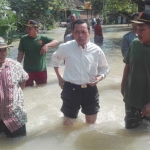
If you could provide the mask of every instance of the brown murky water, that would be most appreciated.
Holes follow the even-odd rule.
[[[122,75],[124,65],[122,61],[122,56],[120,50],[120,44],[122,36],[130,29],[127,25],[114,25],[109,26],[103,26],[104,36],[104,42],[102,48],[106,56],[110,66],[110,72],[106,79],[99,83],[98,86],[100,94],[100,104],[101,108],[98,115],[97,124],[89,126],[84,123],[84,115],[80,112],[78,118],[75,123],[73,127],[62,127],[62,115],[60,111],[61,103],[60,94],[61,90],[57,83],[57,79],[53,70],[50,66],[50,57],[52,53],[55,49],[51,49],[48,53],[47,57],[48,71],[48,84],[44,86],[36,86],[32,88],[26,88],[24,91],[24,95],[26,103],[26,107],[28,115],[27,132],[27,137],[15,139],[8,139],[2,134],[0,140],[0,150],[33,150],[31,149],[40,150],[107,150],[149,150],[150,144],[150,122],[146,122],[140,127],[136,129],[132,130],[126,130],[124,127],[124,105],[120,91],[120,86]],[[49,32],[50,36],[61,41],[63,37],[64,28],[60,28]],[[12,58],[16,59],[17,55],[17,51],[15,47],[10,52],[8,56]],[[91,41],[93,41],[93,30],[91,33]],[[14,45],[18,45],[18,42],[15,42]],[[63,65],[62,70],[63,72]]]

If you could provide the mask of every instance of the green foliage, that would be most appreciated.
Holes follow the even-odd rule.
[[[109,3],[107,3],[107,9],[111,10],[110,11],[110,12],[114,12],[116,10],[118,12],[124,12],[131,13],[137,11],[137,5],[134,3],[132,3],[132,0],[109,0]]]
[[[103,3],[105,1],[101,0],[91,0],[91,4],[94,15],[98,14],[102,14],[103,6],[104,6]]]
[[[94,14],[102,14],[102,12],[105,16],[106,13],[115,12],[124,12],[129,13],[136,12],[137,10],[137,6],[135,2],[132,1],[134,0],[91,0],[91,3]]]
[[[17,12],[18,16],[18,23],[23,25],[24,24],[30,19],[33,19],[38,21],[44,25],[42,26],[53,26],[54,22],[58,20],[60,20],[60,13],[62,10],[71,9],[73,6],[73,0],[37,0],[8,0],[10,4],[10,7]]]
[[[13,39],[14,31],[15,33],[17,28],[15,24],[16,20],[16,14],[12,12],[12,10],[8,7],[9,5],[9,3],[5,0],[1,1],[0,2],[0,36],[2,36],[9,45],[12,41]]]

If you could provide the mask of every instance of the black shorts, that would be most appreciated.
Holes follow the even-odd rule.
[[[78,113],[81,106],[82,110],[81,111],[86,115],[93,115],[98,113],[100,107],[99,106],[99,93],[97,87],[98,86],[91,87],[93,86],[87,85],[87,88],[82,88],[81,85],[78,85],[67,82],[65,82],[64,85],[61,95],[62,101],[63,99],[63,103],[61,109],[61,110],[66,117],[73,118],[77,118]]]
[[[126,112],[125,121],[125,125],[126,129],[130,129],[135,128],[139,126],[140,123],[141,125],[143,118],[141,116],[141,109],[133,108],[135,107],[130,107],[129,105],[125,104],[125,114]]]
[[[17,130],[13,132],[10,132],[10,131],[6,126],[2,120],[0,122],[0,133],[5,133],[7,137],[13,137],[26,136],[26,126],[24,125],[20,128]]]

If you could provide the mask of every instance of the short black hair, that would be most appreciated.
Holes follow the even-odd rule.
[[[87,28],[90,32],[90,26],[88,22],[82,19],[79,19],[77,20],[73,23],[72,30],[74,30],[75,24],[79,24],[77,25],[82,24],[86,23],[87,24]]]
[[[135,17],[138,17],[140,13],[138,12],[136,12],[131,15],[131,20],[134,20]]]

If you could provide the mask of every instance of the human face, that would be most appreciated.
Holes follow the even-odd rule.
[[[36,37],[38,32],[37,29],[38,28],[32,27],[26,27],[26,31],[29,36],[34,38],[35,37]]]
[[[72,33],[74,37],[74,38],[78,44],[79,45],[83,47],[84,49],[84,45],[88,43],[89,39],[90,31],[89,32],[88,27],[86,23],[82,23],[84,24],[75,24],[74,29]]]
[[[73,15],[71,17],[70,15],[70,20],[72,23],[76,21],[76,17],[77,16]]]
[[[100,20],[98,20],[96,21],[98,25],[100,24]]]
[[[5,59],[7,55],[7,49],[5,48],[0,48],[0,66],[2,66],[2,63],[6,62],[5,61]]]
[[[146,24],[141,24],[137,25],[137,31],[138,37],[141,42],[146,44],[149,45],[150,45],[150,26]]]

